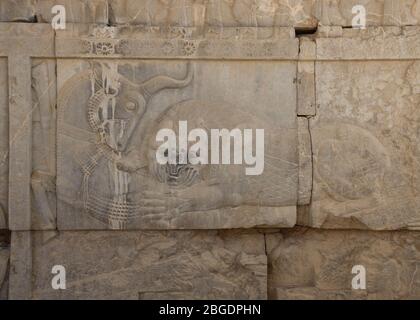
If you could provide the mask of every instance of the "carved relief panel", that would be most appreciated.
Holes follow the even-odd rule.
[[[57,157],[58,227],[64,229],[230,228],[272,225],[285,227],[294,225],[298,177],[297,144],[295,62],[249,62],[245,65],[240,62],[195,61],[90,60],[72,59],[58,61],[58,153]],[[207,133],[210,146],[211,129],[264,130],[264,167],[260,175],[247,175],[247,164],[193,164],[159,165],[156,160],[157,143],[156,136],[160,129],[172,129],[180,139],[182,122],[190,129],[202,128]]]
[[[313,141],[314,163],[314,186],[310,214],[310,225],[329,228],[394,229],[418,229],[420,225],[419,216],[420,169],[418,160],[420,155],[418,130],[419,118],[417,110],[420,103],[420,82],[419,78],[420,66],[419,61],[396,61],[376,62],[317,62],[317,99],[320,105],[317,115],[309,122]],[[376,81],[372,82],[369,77],[376,74]]]
[[[267,299],[267,260],[264,249],[264,235],[253,232],[217,231],[171,231],[167,232],[139,231],[134,232],[126,231],[65,231],[49,241],[45,241],[44,232],[32,232],[32,268],[24,270],[29,274],[30,288],[22,293],[34,299],[185,299]],[[51,264],[64,264],[67,270],[73,270],[67,274],[67,290],[55,290],[51,288]],[[12,246],[16,245],[16,254],[24,254],[20,243],[12,242]],[[17,262],[14,268],[24,268],[24,262]],[[25,274],[21,274],[19,278],[25,278]],[[17,292],[21,288],[12,288]]]

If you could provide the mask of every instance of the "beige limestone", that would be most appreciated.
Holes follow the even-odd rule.
[[[30,22],[35,20],[35,6],[36,0],[2,0],[0,3],[0,22]]]
[[[38,22],[51,22],[55,14],[50,10],[55,5],[63,5],[66,11],[66,22],[71,23],[84,23],[107,24],[109,15],[108,12],[108,1],[106,0],[37,0],[35,6],[35,11]]]
[[[0,300],[6,300],[8,297],[8,286],[9,282],[8,278],[9,272],[9,268],[10,248],[9,241],[7,232],[3,231],[0,231]]]
[[[352,26],[353,15],[352,8],[357,5],[362,5],[366,8],[367,20],[367,26],[395,26],[418,25],[420,21],[420,8],[418,0],[210,0],[206,1],[198,0],[158,0],[154,1],[140,0],[2,0],[0,7],[0,21],[8,22],[15,21],[28,21],[51,22],[53,15],[50,10],[55,4],[64,5],[68,13],[67,21],[73,23],[88,23],[128,25],[171,26],[192,27],[190,26],[254,27],[291,26],[302,29],[316,28],[317,24],[332,26]]]
[[[54,33],[50,25],[46,24],[0,23],[0,56],[5,56],[4,60],[7,67],[7,72],[1,74],[7,78],[6,87],[9,105],[8,113],[3,114],[7,117],[1,119],[9,122],[2,126],[3,130],[7,130],[5,145],[9,147],[3,153],[3,162],[2,175],[8,175],[8,195],[2,194],[2,198],[7,197],[8,201],[2,204],[8,207],[1,210],[8,213],[8,227],[12,230],[26,230],[36,226],[36,223],[32,226],[32,220],[38,220],[37,216],[32,214],[31,204],[36,202],[32,201],[31,185],[33,169],[37,169],[38,164],[37,155],[38,143],[42,144],[42,141],[36,141],[38,128],[32,129],[32,118],[35,114],[35,121],[38,115],[38,106],[46,101],[46,97],[51,95],[54,91],[55,81],[48,81],[47,90],[40,89],[46,83],[37,84],[37,80],[32,78],[32,58],[41,57],[52,57],[54,53]],[[44,126],[54,126],[51,122],[45,123],[51,112],[44,110]],[[54,145],[55,141],[48,141],[49,145]],[[37,99],[39,93],[40,102],[32,101]],[[55,72],[54,67],[49,72]],[[9,164],[7,169],[3,166]],[[34,164],[31,161],[34,156]]]
[[[353,29],[344,29],[340,27],[324,27],[319,29],[319,37],[316,38],[317,60],[327,61],[340,60],[347,60],[351,61],[358,60],[389,60],[412,59],[419,59],[420,55],[420,48],[419,44],[420,38],[420,27],[416,26],[408,27],[374,27],[363,30]]]
[[[321,25],[348,26],[352,26],[352,21],[355,14],[352,13],[352,8],[357,5],[361,5],[365,7],[366,11],[366,26],[387,26],[418,25],[420,22],[419,0],[321,0],[316,3],[314,14],[318,19]]]
[[[283,299],[319,298],[326,299],[411,299],[420,297],[418,276],[420,215],[419,145],[420,67],[420,0],[212,0],[206,1],[180,0],[1,0],[0,5],[0,299],[170,298],[263,299],[268,298]],[[245,176],[244,166],[191,166],[170,168],[157,165],[154,158],[157,146],[154,140],[157,130],[170,127],[176,131],[179,120],[187,120],[190,128],[263,128],[265,132],[265,168],[262,176]],[[127,147],[120,153],[112,139],[117,137],[115,129],[102,132],[98,120],[104,90],[118,86],[118,92],[107,92],[119,111],[113,125],[136,123],[128,138],[120,137]],[[51,269],[54,264],[67,266],[68,291],[51,290]],[[368,286],[364,292],[351,289],[351,267],[357,264],[366,266]],[[51,6],[64,3],[68,14],[66,30],[52,30]],[[351,28],[355,3],[367,8],[367,29]]]
[[[2,0],[0,3],[0,22],[33,22],[35,21],[43,23],[52,21],[53,16],[52,9],[56,5],[63,5],[66,11],[66,22],[108,24],[108,0]]]
[[[116,58],[155,58],[166,59],[173,58],[190,60],[201,59],[258,60],[296,60],[298,56],[299,41],[295,37],[294,29],[289,27],[267,28],[244,27],[236,28],[227,28],[219,27],[203,29],[195,27],[176,27],[168,28],[164,26],[123,26],[99,27],[95,25],[69,24],[66,30],[57,30],[56,47],[56,55],[61,58],[77,57],[82,58],[95,58],[99,57]]]
[[[7,229],[8,195],[8,174],[9,144],[8,105],[8,90],[7,67],[7,60],[4,58],[0,58],[0,114],[2,115],[0,118],[0,189],[0,229]]]
[[[313,177],[312,156],[312,145],[310,133],[309,128],[309,120],[305,117],[299,117],[297,121],[298,121],[298,157],[299,165],[298,188],[298,205],[302,206],[307,205],[311,203],[312,192],[313,182],[312,175]]]
[[[14,293],[13,298],[18,298],[22,294],[23,298],[44,299],[184,299],[266,299],[266,258],[264,248],[264,235],[253,232],[231,232],[209,231],[145,232],[132,232],[128,231],[108,232],[95,231],[89,232],[64,231],[51,238],[45,238],[45,232],[31,232],[23,236],[32,238],[32,270],[22,267],[23,261],[12,261],[12,268],[29,273],[33,276],[32,290],[29,294],[20,289],[31,284],[20,283],[18,288],[11,284],[11,289]],[[59,291],[51,289],[51,269],[56,263],[67,267],[67,289]],[[25,256],[27,248],[19,246],[15,250]],[[25,278],[24,274],[14,274],[15,277]],[[16,244],[12,237],[12,247]]]
[[[376,62],[316,62],[318,108],[316,117],[310,119],[310,130],[312,138],[314,174],[314,186],[308,220],[309,226],[332,228],[356,228],[381,230],[398,229],[417,229],[420,216],[418,162],[419,152],[418,117],[416,111],[420,102],[419,80],[418,76],[420,64],[416,61]],[[371,81],[374,74],[375,81]]]
[[[62,60],[58,66],[59,99],[57,192],[59,200],[58,207],[58,223],[60,229],[157,229],[195,229],[232,228],[256,226],[294,226],[298,178],[296,106],[296,88],[293,82],[296,75],[295,63],[231,62],[200,61],[182,64],[174,61],[132,61],[100,63],[95,61],[95,72],[102,75],[115,65],[115,76],[126,83],[120,87],[116,101],[120,118],[130,118],[130,125],[137,125],[138,129],[124,147],[121,158],[112,158],[112,146],[107,142],[99,141],[95,125],[88,121],[87,112],[96,112],[90,98],[96,92],[91,92],[91,68],[87,63],[79,60]],[[178,132],[178,121],[187,121],[190,130],[196,128],[219,129],[226,128],[265,129],[265,164],[263,174],[256,176],[247,176],[244,165],[217,165],[189,166],[181,170],[173,184],[166,180],[171,178],[164,167],[156,164],[156,134],[159,129],[168,128]],[[133,96],[133,90],[155,76],[167,76],[180,83],[172,89],[148,89],[153,98],[147,101],[143,113],[138,116],[124,113],[122,107],[127,99],[138,99]],[[119,200],[114,179],[120,179],[127,190],[122,192],[127,199]],[[127,218],[121,217],[118,206],[122,207]],[[96,80],[99,92],[102,84],[99,76]],[[123,135],[131,134],[128,130]]]
[[[201,26],[205,25],[212,26],[237,27],[257,27],[290,26],[307,27],[316,26],[317,21],[313,15],[314,4],[314,0],[270,0],[266,1],[244,0],[235,0],[231,1],[221,0],[197,1],[192,0],[182,1],[178,0],[166,1],[155,1],[151,2],[144,0],[110,0],[110,21],[117,24],[135,24],[181,26],[187,27],[192,26]]]
[[[269,299],[420,299],[420,274],[418,274],[420,234],[416,232],[392,232],[336,231],[319,230],[299,228],[289,231],[285,230],[267,235],[268,271]],[[366,290],[352,290],[352,280],[355,275],[351,271],[355,265],[363,265],[366,271]]]
[[[39,229],[43,230],[56,228],[56,197],[55,193],[56,167],[56,98],[57,91],[56,87],[57,83],[56,74],[56,62],[52,59],[32,59],[31,79],[32,85],[32,172],[31,176],[32,204],[31,224],[33,229]]]

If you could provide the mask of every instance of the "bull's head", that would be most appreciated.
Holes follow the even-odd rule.
[[[112,68],[102,64],[102,84],[99,89],[91,98],[89,104],[91,128],[100,133],[103,138],[102,142],[106,144],[117,152],[124,152],[128,146],[133,135],[139,124],[148,111],[148,105],[150,100],[155,94],[164,89],[171,88],[181,88],[186,86],[191,82],[193,73],[188,63],[186,77],[180,80],[164,76],[156,76],[140,84],[135,83],[117,72],[116,67]],[[99,77],[95,74],[96,84]]]

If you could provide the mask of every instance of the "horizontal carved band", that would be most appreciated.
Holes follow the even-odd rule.
[[[110,27],[68,24],[65,30],[54,31],[49,24],[0,23],[0,56],[7,56],[17,52],[24,52],[31,57],[84,58],[140,58],[171,59],[217,59],[240,60],[381,60],[420,59],[420,26],[396,27],[372,27],[362,30],[320,26],[314,36],[314,43],[311,54],[307,55],[304,45],[309,42],[295,37],[294,29],[286,27],[270,28],[235,27],[229,28],[203,28],[126,26],[120,27]]]
[[[199,58],[220,59],[244,59],[257,60],[261,59],[280,60],[295,60],[298,56],[298,41],[294,36],[294,30],[289,28],[210,28],[203,30],[196,28],[188,28],[174,27],[170,28],[148,27],[95,27],[73,25],[65,31],[58,32],[56,53],[58,57],[100,57],[131,58],[159,58],[163,59],[170,58],[195,59]]]

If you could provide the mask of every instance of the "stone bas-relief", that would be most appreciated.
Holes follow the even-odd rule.
[[[110,231],[65,231],[59,233],[56,237],[45,241],[44,232],[32,232],[32,260],[33,290],[30,296],[34,299],[266,299],[266,257],[264,249],[264,236],[255,232],[185,231],[158,232]],[[52,290],[51,285],[51,267],[56,264],[65,265],[67,272],[67,290]]]
[[[316,117],[309,120],[313,146],[314,184],[308,218],[304,223],[311,226],[330,228],[356,228],[382,230],[405,229],[419,229],[419,210],[420,206],[419,197],[420,183],[418,119],[417,109],[420,103],[420,82],[418,76],[420,65],[417,61],[397,62],[316,62],[317,84],[317,100],[319,104]],[[375,74],[375,82],[370,78]]]
[[[361,60],[365,61],[386,60],[418,60],[420,48],[417,44],[419,40],[420,34],[418,26],[396,27],[389,26],[381,27],[371,27],[364,30],[349,28],[320,26],[317,32],[316,43],[316,60],[321,60],[338,61],[342,60],[349,61]]]
[[[88,23],[120,25],[135,25],[189,27],[261,27],[292,26],[305,29],[314,28],[319,25],[351,26],[354,15],[351,9],[357,5],[362,5],[366,8],[367,18],[367,26],[412,25],[418,25],[420,21],[420,6],[418,0],[210,0],[206,1],[198,0],[89,0],[3,0],[0,5],[0,21],[51,22],[54,16],[51,12],[51,8],[55,5],[64,5],[67,9],[67,22],[74,23]]]
[[[419,206],[419,121],[420,91],[419,0],[298,0],[213,0],[207,1],[53,0],[2,0],[0,8],[0,27],[0,299],[174,298],[256,299],[273,298],[343,298],[398,299],[419,298],[418,257]],[[189,130],[201,128],[209,135],[210,129],[264,129],[264,170],[260,176],[246,175],[247,163],[235,165],[205,164],[158,165],[155,158],[157,148],[156,133],[163,128],[179,132],[180,121],[186,121]],[[51,289],[52,265],[66,265],[68,289],[62,292]],[[65,4],[68,13],[66,30],[51,29],[52,5]],[[367,268],[367,290],[351,290],[352,266],[361,264]],[[364,5],[367,11],[367,30],[351,29],[353,5]],[[276,229],[295,227],[289,231]]]
[[[266,235],[267,241],[269,299],[416,299],[420,299],[420,275],[417,271],[420,254],[419,248],[420,236],[419,232],[379,232],[346,230],[334,231],[297,228]],[[352,280],[354,276],[351,269],[358,264],[366,268],[366,290],[352,290]]]
[[[324,25],[345,26],[352,26],[352,22],[355,15],[352,11],[353,6],[364,6],[366,13],[366,26],[391,26],[418,25],[420,21],[420,4],[418,0],[326,0],[317,1],[315,15],[318,19],[320,24]]]
[[[11,22],[30,22],[35,20],[35,0],[18,0],[20,1],[12,0],[4,0],[0,2],[0,21]]]
[[[91,23],[99,23],[106,24],[108,21],[108,4],[107,0],[91,0],[87,1],[83,0],[2,0],[0,3],[0,21],[5,22],[51,22],[55,14],[52,13],[52,8],[56,5],[63,5],[66,9],[66,22]]]
[[[104,24],[108,23],[108,0],[91,0],[87,1],[83,0],[37,0],[34,6],[34,10],[38,22],[51,22],[55,15],[51,9],[55,5],[61,5],[65,7],[66,11],[66,22],[89,23]]]
[[[65,30],[56,30],[56,56],[62,58],[96,58],[100,57],[115,58],[146,58],[167,60],[171,58],[181,59],[242,60],[295,60],[298,55],[298,40],[292,27],[279,27],[275,28],[267,27],[242,27],[234,28],[214,27],[210,28],[188,27],[148,26],[141,25],[109,26],[104,27],[86,24],[69,24]]]
[[[7,67],[7,60],[3,58],[0,58],[0,115],[1,113],[0,122],[0,229],[7,229],[8,195],[8,176],[9,144],[8,107],[8,90]]]
[[[297,160],[296,89],[294,83],[296,68],[294,63],[283,62],[274,64],[265,63],[217,62],[202,61],[189,63],[137,61],[124,62],[104,61],[88,62],[69,60],[58,62],[59,97],[57,190],[58,194],[58,223],[60,229],[101,229],[194,228],[207,229],[258,226],[293,226],[295,222],[295,209],[297,198]],[[175,129],[180,121],[186,121],[190,129],[201,128],[209,133],[211,129],[235,128],[264,129],[264,169],[260,175],[247,175],[244,165],[223,164],[160,166],[156,160],[156,133],[160,128]]]
[[[297,0],[299,1],[279,0],[258,1],[252,0],[220,0],[200,1],[190,0],[184,1],[176,0],[151,2],[143,0],[138,1],[132,0],[110,0],[110,8],[111,6],[110,18],[111,22],[118,24],[170,25],[171,26],[204,26],[247,27],[298,26],[311,26],[316,25],[316,20],[313,15],[314,5],[314,1],[310,0]]]

